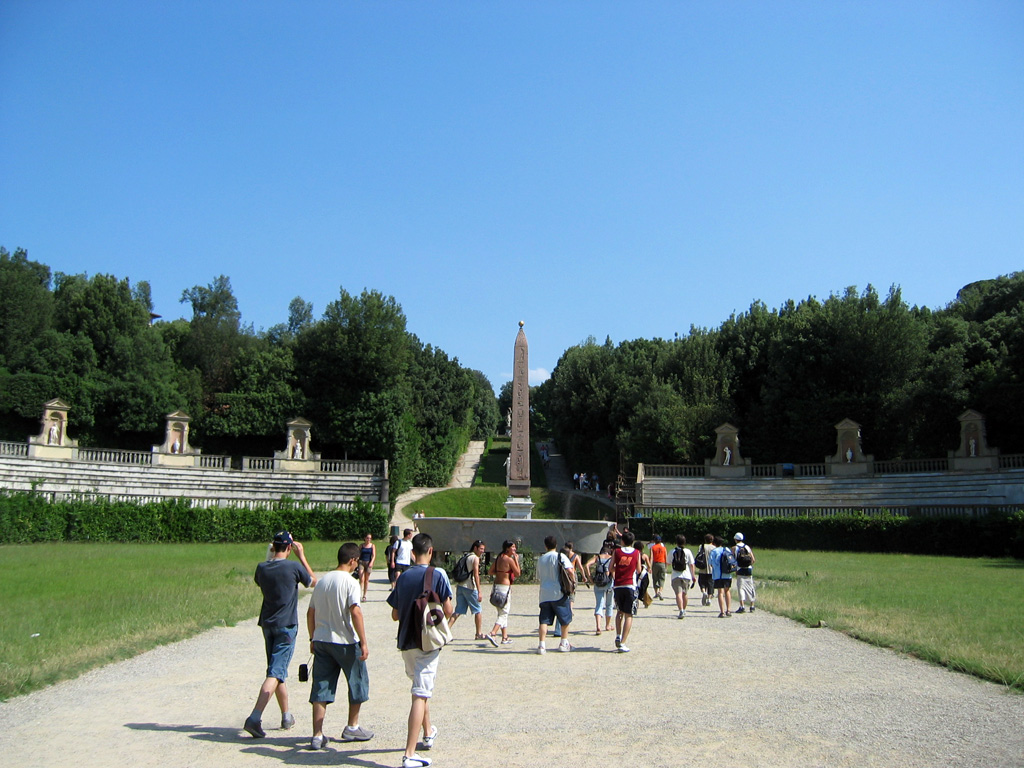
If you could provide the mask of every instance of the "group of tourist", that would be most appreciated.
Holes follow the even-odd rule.
[[[346,742],[368,741],[374,734],[359,723],[361,705],[369,698],[368,647],[361,606],[365,599],[377,548],[368,534],[361,545],[347,542],[338,549],[336,568],[318,580],[306,560],[302,545],[285,530],[275,535],[266,560],[258,565],[254,579],[263,593],[259,624],[263,630],[268,668],[254,708],[242,727],[255,738],[263,738],[262,715],[271,698],[275,696],[282,712],[281,729],[293,728],[296,720],[290,711],[286,679],[298,631],[297,586],[314,587],[306,617],[311,657],[312,750],[324,749],[330,740],[322,732],[328,704],[334,703],[341,674],[347,683],[348,717],[339,740]],[[695,585],[701,589],[703,606],[717,598],[721,618],[732,616],[731,591],[733,578],[737,581],[739,606],[736,613],[753,612],[756,596],[752,574],[754,557],[741,532],[735,535],[732,547],[709,533],[695,556],[681,534],[671,554],[656,535],[647,554],[628,528],[620,534],[613,526],[600,551],[584,563],[570,540],[559,552],[555,536],[545,538],[545,552],[535,562],[539,585],[538,654],[546,654],[549,631],[558,636],[557,651],[570,652],[569,628],[572,623],[576,583],[592,584],[595,597],[595,635],[612,630],[613,610],[616,651],[630,653],[627,643],[639,604],[650,605],[649,584],[659,600],[669,572],[680,620],[686,616],[688,592]],[[523,573],[516,542],[507,540],[487,571],[494,578],[489,601],[498,611],[492,630],[483,634],[481,570],[486,544],[478,539],[453,568],[455,591],[446,571],[432,566],[433,542],[430,535],[406,529],[402,539],[393,536],[386,553],[391,589],[387,600],[393,621],[398,622],[397,644],[413,688],[402,768],[430,766],[431,759],[416,752],[432,749],[439,729],[430,721],[430,706],[441,647],[424,650],[413,608],[426,592],[445,616],[449,635],[460,616],[473,614],[476,638],[496,647],[513,643],[507,629],[513,582]],[[303,664],[300,680],[309,672]]]
[[[573,484],[575,490],[592,490],[595,492],[600,492],[600,478],[596,473],[590,474],[583,472],[579,472],[573,474]]]
[[[340,678],[343,673],[347,684],[348,718],[340,738],[341,742],[370,741],[375,734],[358,723],[361,706],[369,697],[369,680],[366,663],[369,653],[361,606],[377,548],[368,534],[361,546],[348,542],[338,549],[336,568],[318,580],[307,562],[302,545],[285,530],[275,535],[267,559],[258,565],[254,579],[263,594],[259,623],[263,631],[268,668],[254,708],[242,728],[255,738],[263,738],[262,715],[271,698],[275,695],[282,713],[281,728],[287,730],[296,724],[290,709],[286,680],[298,629],[298,586],[314,587],[306,617],[313,663],[310,677],[313,732],[309,749],[322,750],[330,742],[323,729],[327,706],[335,701]],[[451,587],[445,570],[430,567],[434,545],[429,535],[408,530],[389,556],[389,567],[399,571],[387,600],[392,609],[392,619],[398,622],[397,642],[413,687],[403,768],[421,768],[430,764],[430,758],[416,754],[416,749],[431,750],[438,730],[430,721],[429,706],[440,650],[422,651],[410,608],[428,587],[432,590],[447,620],[453,616]],[[311,672],[302,664],[300,681]],[[293,552],[299,562],[288,559]]]
[[[569,652],[568,632],[575,600],[575,584],[582,583],[593,587],[595,635],[612,631],[614,615],[615,645],[618,652],[630,652],[626,642],[639,605],[649,606],[655,600],[663,600],[666,581],[674,592],[678,619],[685,619],[690,589],[700,588],[703,606],[718,600],[720,619],[733,616],[731,590],[735,580],[739,605],[735,613],[753,612],[756,595],[752,571],[754,556],[742,533],[735,534],[732,544],[727,546],[724,539],[707,534],[695,557],[682,534],[676,537],[676,546],[670,553],[658,535],[653,538],[648,553],[629,530],[620,533],[613,526],[600,551],[583,563],[570,540],[556,553],[557,543],[552,536],[545,540],[546,551],[536,562],[540,604],[537,653],[546,653],[548,626],[559,631],[558,651]],[[464,558],[467,566],[454,570],[466,574],[456,581],[456,607],[450,623],[453,627],[459,616],[472,613],[475,623],[475,637],[496,647],[513,643],[507,632],[512,581],[520,575],[521,567],[515,542],[507,541],[487,572],[494,577],[490,600],[498,612],[492,631],[482,635],[480,567],[486,546],[478,539]],[[560,579],[560,570],[565,572],[568,581]],[[652,599],[647,592],[651,586],[655,592]]]
[[[676,536],[676,547],[671,554],[671,585],[675,594],[679,619],[685,619],[689,589],[695,585],[700,589],[702,606],[711,605],[713,599],[717,599],[720,619],[733,616],[731,593],[734,579],[736,583],[739,605],[736,613],[754,612],[756,595],[752,571],[755,558],[742,533],[736,533],[731,546],[720,537],[706,534],[703,542],[698,548],[696,557],[687,547],[685,536]],[[655,537],[657,545],[661,537]]]

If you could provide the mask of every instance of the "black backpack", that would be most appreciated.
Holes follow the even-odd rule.
[[[452,580],[457,583],[463,582],[470,578],[472,572],[468,564],[469,553],[465,553],[456,563],[452,572]]]
[[[708,567],[706,549],[705,545],[701,545],[695,558],[694,566],[698,569],[704,570],[706,571]]]
[[[736,561],[739,568],[750,568],[753,563],[752,553],[750,551],[745,545],[742,545],[737,548]]]
[[[603,587],[608,585],[610,581],[609,566],[611,558],[604,559],[598,558],[594,571],[593,578],[593,584],[597,587]]]
[[[672,567],[674,571],[682,572],[687,570],[687,566],[685,552],[686,552],[682,547],[678,547],[673,551],[672,560]]]

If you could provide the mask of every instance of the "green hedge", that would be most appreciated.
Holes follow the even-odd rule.
[[[685,535],[689,544],[701,543],[705,534],[710,533],[731,541],[736,532],[742,532],[753,546],[784,549],[863,552],[887,552],[974,557],[1012,557],[1024,560],[1024,509],[1010,514],[995,512],[979,518],[949,517],[927,518],[890,515],[874,516],[855,514],[844,516],[808,516],[796,518],[760,518],[736,516],[706,517],[661,514],[628,522],[644,540],[656,532],[671,544],[679,533]]]
[[[369,533],[376,538],[387,538],[390,515],[381,505],[357,499],[350,508],[329,508],[323,505],[306,505],[286,498],[266,507],[253,509],[234,507],[193,508],[188,499],[170,499],[155,503],[142,504],[74,499],[51,502],[39,493],[0,491],[0,543],[7,544],[61,541],[126,542],[248,542],[268,541],[277,530],[288,529],[298,540],[356,540]]]

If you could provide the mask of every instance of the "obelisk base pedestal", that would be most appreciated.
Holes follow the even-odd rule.
[[[504,505],[506,510],[506,519],[532,519],[532,510],[535,505],[529,497],[523,498],[508,497]]]

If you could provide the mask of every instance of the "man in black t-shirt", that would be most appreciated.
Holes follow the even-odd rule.
[[[282,729],[289,729],[295,725],[294,716],[290,713],[286,683],[287,671],[293,653],[298,626],[297,607],[298,600],[297,589],[299,584],[308,587],[315,586],[316,578],[306,560],[301,543],[294,540],[289,532],[283,530],[274,536],[272,557],[257,565],[254,580],[262,591],[263,599],[258,623],[263,631],[268,668],[266,678],[262,686],[252,713],[242,727],[256,739],[266,735],[262,727],[262,714],[272,695],[276,696],[282,712]],[[296,553],[299,563],[287,559],[292,551]]]

